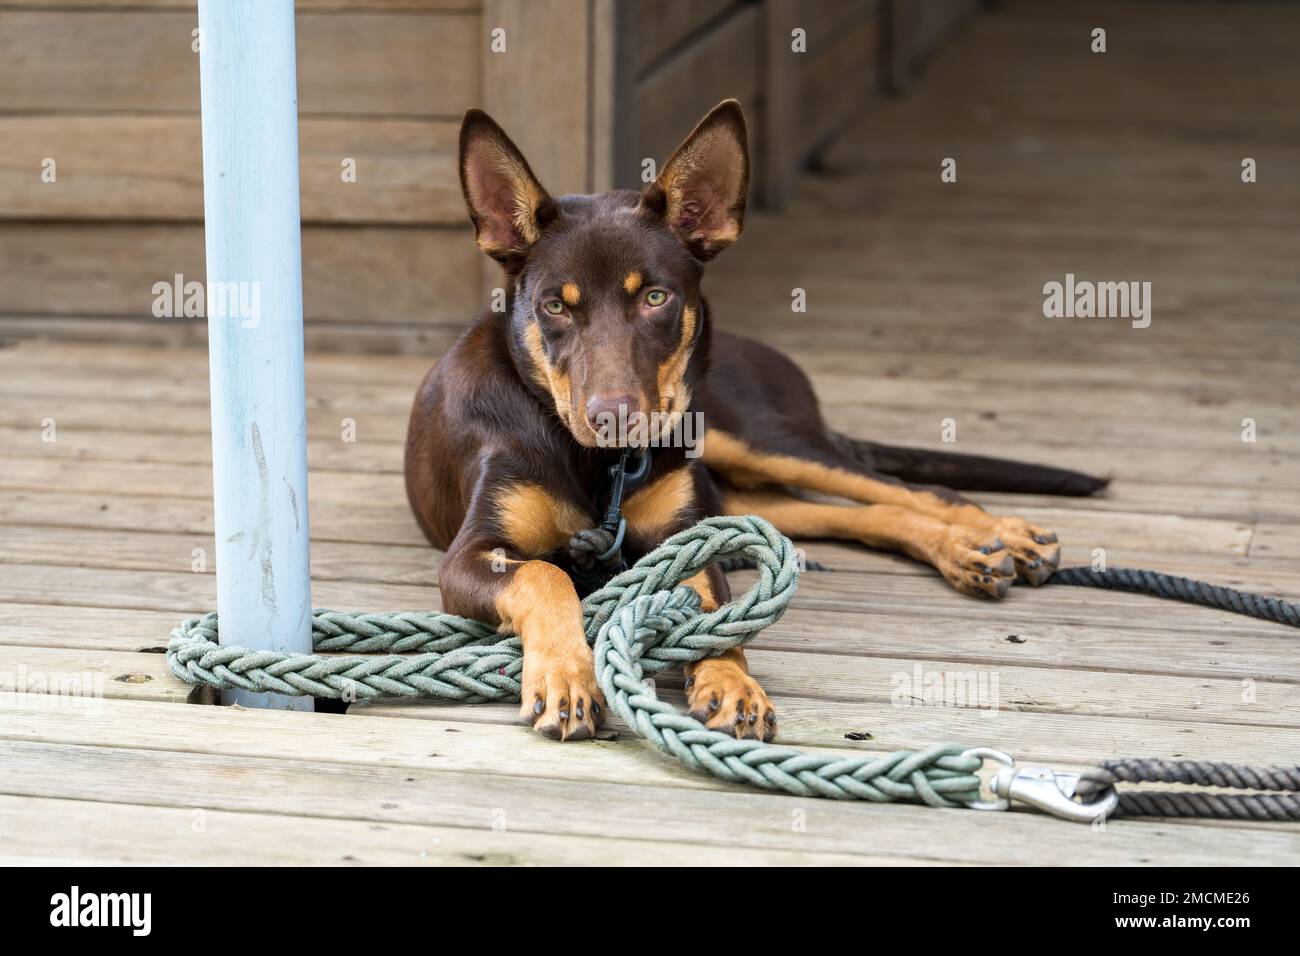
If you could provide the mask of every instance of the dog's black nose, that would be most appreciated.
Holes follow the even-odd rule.
[[[635,423],[633,416],[639,414],[639,403],[636,397],[630,394],[598,393],[588,400],[585,407],[587,418],[592,428],[600,434],[608,439],[610,444],[622,446],[621,433]]]

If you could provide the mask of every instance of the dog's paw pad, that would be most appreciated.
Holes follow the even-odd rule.
[[[999,518],[994,529],[1006,543],[1015,563],[1018,579],[1035,586],[1045,583],[1059,566],[1060,548],[1056,534],[1017,517]]]
[[[530,725],[541,735],[553,740],[583,740],[593,737],[605,720],[605,703],[596,681],[589,649],[584,660],[582,654],[575,652],[572,659],[548,659],[530,662],[526,654],[520,713],[521,721]]]
[[[709,727],[742,739],[772,740],[777,730],[776,710],[758,682],[733,661],[711,657],[695,665],[686,687],[689,711],[692,717]]]
[[[1004,597],[1015,578],[1016,570],[1013,557],[999,536],[994,533],[960,525],[949,525],[932,558],[933,564],[950,584],[962,593],[974,596],[996,598]]]

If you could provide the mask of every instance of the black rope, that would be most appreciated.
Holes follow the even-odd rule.
[[[1300,604],[1169,574],[1149,570],[1120,568],[1098,571],[1088,567],[1080,566],[1060,569],[1053,574],[1050,583],[1141,593],[1241,614],[1294,627],[1300,627]]]
[[[1140,593],[1241,614],[1294,627],[1300,627],[1300,604],[1156,571],[1121,568],[1099,571],[1083,566],[1059,569],[1053,575],[1049,583]],[[756,563],[743,557],[734,557],[720,563],[725,572],[754,568]],[[810,559],[803,570],[830,571],[834,569]]]
[[[1254,767],[1210,761],[1176,760],[1153,758],[1118,758],[1105,760],[1097,767],[1085,771],[1076,785],[1075,794],[1086,803],[1098,798],[1118,783],[1154,782],[1237,789],[1290,792],[1279,793],[1226,794],[1206,791],[1152,790],[1145,791],[1117,790],[1119,801],[1114,815],[1188,817],[1268,821],[1300,821],[1300,798],[1292,794],[1300,791],[1300,767]]]

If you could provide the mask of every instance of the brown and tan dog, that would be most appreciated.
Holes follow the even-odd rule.
[[[1098,490],[1105,482],[1076,472],[986,458],[881,446],[834,433],[824,424],[810,382],[789,359],[762,344],[713,329],[700,287],[704,264],[741,235],[748,182],[747,128],[739,104],[726,100],[704,118],[645,190],[551,198],[514,144],[488,116],[473,109],[465,115],[460,138],[461,182],[480,248],[505,268],[506,311],[485,313],[427,375],[415,399],[405,454],[410,505],[430,542],[447,552],[439,580],[444,610],[489,621],[520,634],[525,649],[522,716],[540,732],[556,739],[588,738],[603,721],[602,700],[581,626],[580,597],[567,548],[571,537],[597,523],[609,500],[608,468],[621,451],[598,426],[613,413],[654,418],[657,437],[665,437],[685,414],[701,415],[708,430],[698,458],[679,446],[656,450],[648,479],[627,498],[625,552],[632,561],[670,535],[712,514],[759,514],[790,536],[846,539],[905,554],[932,565],[962,593],[1000,598],[1016,578],[1037,586],[1049,578],[1060,557],[1055,535],[1018,518],[993,515],[944,487],[1082,495]],[[710,726],[739,736],[772,739],[776,712],[738,649],[687,668],[690,711]],[[716,566],[690,580],[709,608],[730,600],[726,578]],[[843,505],[804,501],[798,488],[857,502]]]

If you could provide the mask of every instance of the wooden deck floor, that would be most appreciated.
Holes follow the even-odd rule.
[[[834,426],[881,440],[938,447],[944,419],[955,420],[959,450],[1039,459],[1115,475],[1107,496],[1083,501],[988,495],[982,501],[1057,529],[1071,564],[1104,547],[1110,564],[1156,567],[1300,599],[1300,316],[1300,143],[1293,120],[1300,38],[1295,11],[1276,6],[1137,8],[1100,58],[1086,52],[1093,15],[1023,3],[981,20],[908,98],[876,108],[831,150],[784,216],[753,215],[746,238],[710,274],[717,320],[785,347],[812,373]],[[1300,826],[1114,821],[1101,832],[1037,815],[828,803],[738,790],[683,771],[630,736],[560,746],[512,724],[512,706],[361,705],[340,716],[198,707],[160,653],[175,622],[215,605],[214,567],[192,571],[194,548],[212,553],[206,358],[200,351],[25,342],[0,350],[0,677],[27,686],[83,674],[98,697],[79,706],[39,692],[0,700],[0,860],[288,863],[1294,863],[1300,858]],[[779,705],[785,743],[881,752],[950,740],[1003,748],[1024,762],[1074,769],[1116,755],[1184,756],[1264,763],[1300,762],[1300,663],[1294,630],[1148,598],[1063,588],[1016,589],[999,605],[960,597],[924,567],[843,545],[808,543],[808,553],[838,571],[806,575],[792,611],[753,645],[752,666]],[[308,359],[314,602],[339,608],[437,608],[437,555],[424,544],[406,508],[400,469],[407,407],[426,360],[318,354]],[[1121,321],[1043,319],[1041,286],[1070,272],[1082,278],[1153,282],[1153,324],[1140,331]],[[975,707],[894,706],[894,690],[918,668],[922,674],[975,673],[997,689]],[[1242,156],[1259,160],[1259,183],[1238,181]],[[958,158],[958,183],[938,182],[942,157]],[[792,288],[807,289],[808,314],[789,313]],[[341,441],[341,419],[356,419],[356,443]],[[1257,422],[1258,441],[1242,442],[1242,419]]]

